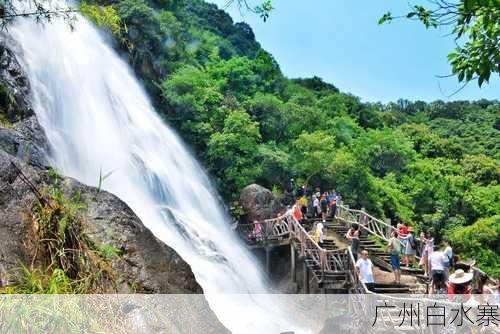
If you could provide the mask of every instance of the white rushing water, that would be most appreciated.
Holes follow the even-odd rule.
[[[103,182],[103,188],[123,199],[157,237],[176,250],[191,267],[211,307],[225,326],[235,333],[277,333],[298,328],[289,322],[290,317],[283,308],[272,303],[272,297],[257,300],[248,294],[269,292],[260,267],[230,229],[229,219],[218,201],[217,196],[202,168],[190,154],[178,136],[156,114],[146,94],[129,67],[115,52],[96,29],[82,17],[78,18],[73,32],[63,20],[57,19],[43,26],[29,19],[19,19],[8,29],[16,44],[14,48],[28,75],[32,91],[32,101],[38,118],[50,142],[52,163],[61,173],[75,178],[88,185],[97,186],[100,170],[104,174],[112,171],[112,175]],[[222,298],[220,294],[243,294],[236,298]]]

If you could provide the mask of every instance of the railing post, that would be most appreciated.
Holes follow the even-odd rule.
[[[270,272],[270,254],[271,250],[270,246],[266,245],[265,247],[266,267],[266,272],[269,276]]]
[[[310,293],[309,284],[309,274],[308,269],[305,258],[304,257],[303,266],[303,290],[305,294],[309,294]]]
[[[390,238],[391,234],[391,227],[389,226],[393,226],[391,224],[391,220],[392,219],[388,218],[384,220],[386,221],[384,222],[386,222],[388,226],[386,226],[386,234],[385,236],[386,238]]]
[[[295,248],[293,242],[291,242],[290,245],[290,249],[291,255],[290,253],[291,265],[291,281],[294,283],[296,283],[296,263]]]

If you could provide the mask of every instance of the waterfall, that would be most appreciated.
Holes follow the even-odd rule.
[[[264,303],[261,297],[258,302],[251,294],[270,292],[259,265],[230,228],[230,220],[218,201],[216,192],[204,171],[173,130],[166,125],[155,112],[147,95],[129,67],[106,42],[105,38],[85,19],[78,15],[73,31],[64,20],[57,18],[42,26],[27,18],[17,19],[9,28],[9,33],[16,44],[14,48],[28,76],[32,92],[32,102],[37,116],[48,137],[51,149],[50,161],[62,174],[73,177],[88,185],[97,186],[100,174],[112,173],[103,183],[102,188],[114,194],[127,203],[154,235],[171,247],[190,265],[198,283],[202,286],[208,303],[223,324],[234,333],[278,333],[285,330],[297,330],[282,306],[275,304],[271,294]],[[229,294],[239,294],[237,298],[223,298]]]

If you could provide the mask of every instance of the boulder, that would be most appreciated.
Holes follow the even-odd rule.
[[[60,188],[69,198],[78,192],[85,206],[82,231],[94,245],[103,245],[119,251],[119,255],[110,259],[111,268],[119,274],[119,280],[116,284],[116,292],[188,293],[202,293],[201,287],[197,284],[189,266],[175,251],[156,238],[125,203],[112,194],[84,185],[73,179],[62,177]],[[0,245],[0,266],[5,273],[29,261],[25,244],[28,237],[28,229],[29,219],[26,218],[37,198],[29,185],[20,178],[15,166],[19,167],[22,172],[39,191],[49,186],[52,182],[48,171],[34,168],[0,150]]]
[[[256,220],[261,221],[267,219],[276,217],[277,215],[283,208],[279,201],[275,197],[271,191],[257,184],[250,184],[241,191],[240,198],[240,204],[246,212],[248,221],[254,221]]]

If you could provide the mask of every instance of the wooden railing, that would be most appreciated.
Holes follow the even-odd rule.
[[[245,224],[238,224],[236,229],[239,234],[249,245],[270,242],[268,241],[284,240],[289,238],[290,230],[290,220],[292,217],[288,213],[276,218],[265,220],[261,222],[256,222]]]
[[[348,258],[345,252],[340,250],[327,250],[321,247],[310,235],[304,228],[294,217],[290,215],[291,216],[290,223],[290,237],[298,241],[300,249],[300,256],[307,256],[315,262],[320,267],[322,271],[335,272],[347,271]]]
[[[273,219],[264,220],[263,222],[255,222],[247,224],[238,224],[237,231],[246,242],[252,245],[262,243],[263,245],[267,242],[287,239],[297,241],[300,255],[309,257],[320,267],[322,271],[337,272],[348,270],[349,259],[345,251],[337,250],[327,250],[321,247],[311,236],[300,223],[293,216],[291,210],[283,215]]]
[[[360,228],[368,233],[377,237],[387,242],[390,238],[392,233],[397,230],[395,227],[381,220],[376,218],[361,210],[351,209],[345,206],[340,205],[337,210],[335,218],[350,224],[357,224]],[[420,238],[415,237],[416,244],[417,260],[419,258],[423,244]]]
[[[361,210],[351,209],[342,205],[338,205],[335,218],[350,224],[358,224],[364,231],[385,241],[388,241],[392,232],[398,230],[394,227],[381,220],[376,218]],[[416,244],[416,250],[417,254],[415,258],[419,259],[424,245],[423,241],[419,238],[415,236]],[[496,280],[489,277],[486,280],[493,285],[498,284]],[[477,271],[482,272],[480,269],[471,265],[470,268]]]
[[[353,223],[357,224],[364,229],[369,233],[387,241],[390,237],[392,232],[396,230],[395,227],[392,226],[383,221],[376,218],[361,210],[351,209],[345,206],[341,205],[337,207],[336,218],[345,222],[353,224]]]

